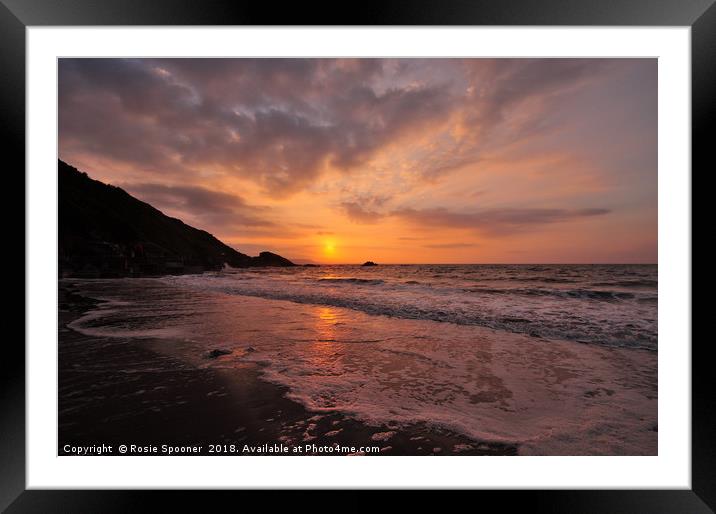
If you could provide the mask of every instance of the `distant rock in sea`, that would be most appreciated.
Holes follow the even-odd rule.
[[[271,252],[266,251],[260,253],[258,257],[252,257],[249,266],[276,266],[283,267],[292,266],[296,265],[289,260],[281,256]]]
[[[377,266],[377,264],[375,262],[371,261],[366,261],[366,262],[361,265],[364,266]]]
[[[207,232],[187,225],[178,219],[167,216],[152,206],[135,198],[122,189],[93,179],[86,174],[60,160],[58,164],[59,240],[59,262],[60,276],[114,277],[196,273],[223,269],[225,265],[236,268],[267,266],[295,266],[290,260],[270,252],[262,252],[256,257],[251,257],[235,250]]]

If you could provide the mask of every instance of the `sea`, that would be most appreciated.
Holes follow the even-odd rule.
[[[252,362],[261,367],[263,379],[289,388],[287,396],[315,412],[337,411],[369,424],[397,426],[415,423],[435,424],[480,440],[516,443],[524,454],[564,455],[597,454],[643,455],[656,453],[658,268],[652,265],[440,265],[323,265],[316,267],[225,269],[217,272],[152,278],[98,279],[66,279],[84,295],[104,301],[71,324],[69,328],[96,337],[153,341],[153,349],[194,359],[199,365],[229,367]],[[206,353],[218,349],[228,353],[217,359],[205,359]]]
[[[657,350],[657,265],[382,265],[378,266],[334,266],[232,270],[214,274],[169,278],[173,283],[199,290],[283,300],[299,303],[340,307],[393,318],[423,319],[462,325],[476,325],[548,339],[555,338],[581,343]]]

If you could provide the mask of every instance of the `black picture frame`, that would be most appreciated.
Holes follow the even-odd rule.
[[[161,0],[0,0],[0,93],[2,142],[6,177],[14,175],[18,182],[12,189],[25,191],[25,30],[27,26],[138,25],[510,25],[691,26],[692,114],[692,170],[715,170],[711,139],[716,117],[716,0],[609,0],[431,0],[360,2],[353,8],[337,3],[285,3],[278,7],[268,3],[217,1]],[[480,491],[476,494],[498,500],[501,508],[527,507],[531,510],[555,512],[678,512],[703,513],[716,511],[716,467],[714,377],[707,354],[710,341],[706,338],[702,345],[692,344],[692,486],[691,490]],[[5,338],[0,359],[2,387],[0,394],[0,508],[10,512],[124,512],[141,510],[160,500],[165,511],[177,505],[182,511],[205,503],[207,494],[184,491],[74,491],[25,490],[25,350],[17,336]],[[241,492],[225,491],[212,493],[228,501]],[[12,233],[15,248],[26,238],[24,234]],[[19,207],[11,207],[16,219]]]

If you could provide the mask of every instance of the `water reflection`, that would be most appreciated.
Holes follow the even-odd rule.
[[[315,332],[315,339],[309,345],[309,360],[316,370],[329,370],[335,365],[335,361],[341,356],[338,351],[337,336],[337,330],[336,323],[339,317],[337,310],[332,307],[325,307],[321,306],[315,308],[316,317],[314,326]]]

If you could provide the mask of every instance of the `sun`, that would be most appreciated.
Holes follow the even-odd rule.
[[[336,250],[335,243],[331,241],[325,241],[323,249],[325,254],[329,256],[331,256],[336,253],[335,252]]]

